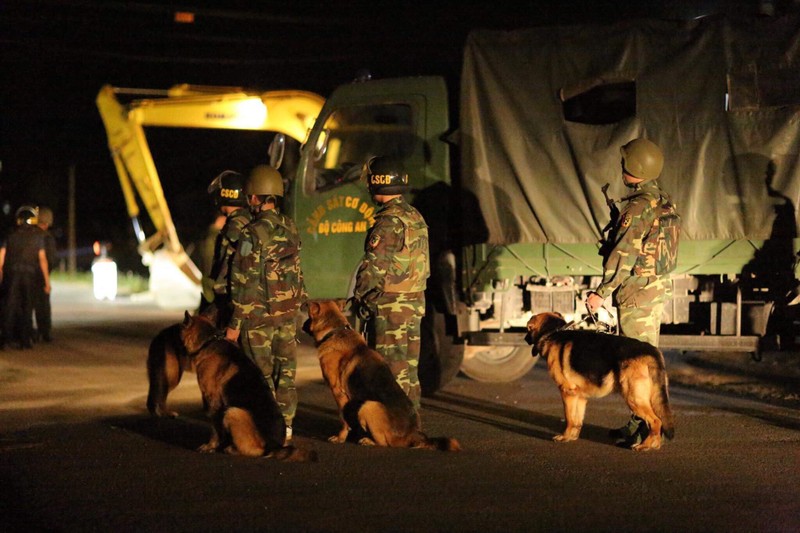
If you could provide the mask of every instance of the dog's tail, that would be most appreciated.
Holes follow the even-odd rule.
[[[283,462],[318,462],[318,455],[316,451],[297,448],[291,445],[281,448],[266,455],[266,457],[274,458]]]
[[[414,448],[429,449],[441,451],[461,451],[461,445],[455,438],[447,437],[440,437],[430,438],[421,432],[416,432],[412,446]]]
[[[654,388],[652,393],[651,402],[655,413],[660,419],[662,423],[662,434],[669,439],[673,439],[675,431],[674,422],[674,418],[669,401],[668,384],[668,377],[665,369],[660,368],[657,374],[657,379],[658,387]]]

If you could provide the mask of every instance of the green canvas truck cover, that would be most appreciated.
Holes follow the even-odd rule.
[[[692,240],[741,239],[763,240],[774,234],[776,220],[783,215],[780,231],[791,237],[797,237],[797,212],[800,189],[800,19],[795,15],[783,18],[733,19],[712,17],[689,21],[634,20],[619,24],[548,27],[510,31],[473,31],[466,42],[461,88],[462,185],[478,201],[486,230],[480,241],[496,244],[525,243],[596,243],[609,212],[600,187],[610,182],[609,195],[618,199],[628,193],[621,181],[619,146],[640,135],[656,142],[665,152],[665,166],[659,182],[676,203],[683,220],[683,238]],[[610,85],[633,91],[633,114],[604,124],[581,120],[581,105],[612,106],[590,90]],[[578,120],[567,120],[565,114],[578,116]],[[584,94],[596,97],[581,101]]]

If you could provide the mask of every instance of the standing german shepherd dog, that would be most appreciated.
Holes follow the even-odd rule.
[[[352,329],[336,301],[309,302],[308,312],[309,318],[302,327],[316,342],[322,373],[332,392],[340,413],[343,426],[339,433],[329,438],[330,442],[343,443],[350,438],[364,445],[434,449],[445,451],[459,451],[461,446],[454,438],[429,438],[421,432],[419,416],[410,400],[397,382],[389,367],[380,354],[370,348],[361,335]]]
[[[650,430],[646,440],[631,448],[637,451],[660,449],[662,434],[670,439],[674,437],[674,422],[668,395],[668,380],[662,353],[654,346],[636,339],[584,330],[561,329],[567,324],[559,313],[540,313],[528,320],[526,341],[533,346],[532,355],[540,355],[546,359],[550,375],[560,390],[567,424],[564,433],[553,438],[560,443],[579,439],[588,399],[604,397],[614,390],[619,391],[634,414],[646,422]]]
[[[212,422],[212,436],[208,443],[198,449],[202,452],[223,451],[227,453],[254,456],[268,455],[287,462],[317,461],[316,452],[303,450],[291,446],[283,447],[286,434],[286,426],[278,404],[262,372],[252,360],[245,355],[238,345],[226,339],[210,320],[203,316],[191,316],[187,311],[181,327],[180,336],[188,356],[194,366],[205,409]]]

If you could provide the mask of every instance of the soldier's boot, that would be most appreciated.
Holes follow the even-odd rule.
[[[618,442],[617,441],[617,446],[625,448],[631,448],[641,443],[648,437],[650,430],[646,423],[642,422],[631,436]]]
[[[642,426],[646,427],[644,420],[632,414],[630,419],[625,426],[615,429],[609,430],[609,436],[614,439],[621,440],[627,440],[636,435],[641,425]]]

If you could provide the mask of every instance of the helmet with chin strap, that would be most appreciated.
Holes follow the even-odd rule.
[[[644,181],[650,181],[658,178],[663,168],[664,161],[663,154],[660,148],[653,142],[643,138],[637,138],[622,146],[620,150],[622,157],[622,162],[623,170],[631,176]]]
[[[25,224],[30,225],[34,225],[38,223],[39,210],[38,207],[27,205],[23,205],[17,209],[15,216],[17,225],[21,225]]]
[[[267,165],[259,165],[254,167],[250,174],[245,187],[246,195],[269,196],[284,197],[284,186],[282,177],[279,171],[271,166]]]
[[[395,159],[384,156],[377,156],[369,159],[364,165],[362,169],[362,178],[366,181],[370,194],[392,195],[401,194],[407,191],[409,186],[409,178],[401,162]]]
[[[244,190],[245,180],[243,176],[237,172],[230,170],[225,170],[213,179],[207,190],[209,194],[213,195],[215,206],[218,208],[223,206],[246,207],[248,204]]]

